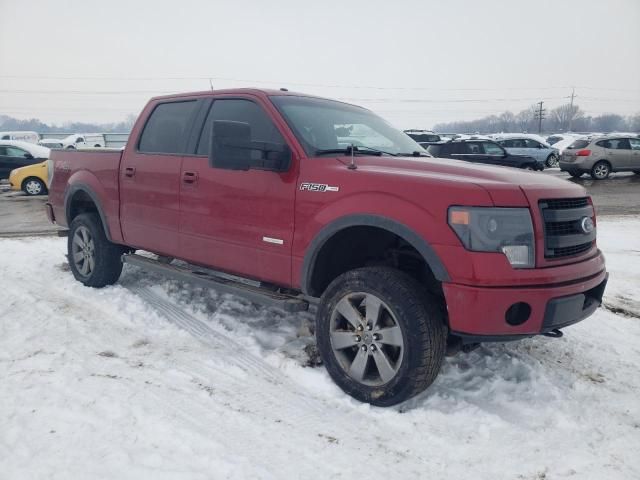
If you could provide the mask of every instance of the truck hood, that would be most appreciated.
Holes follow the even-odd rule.
[[[495,205],[510,206],[527,205],[532,198],[562,198],[583,197],[587,195],[584,188],[569,181],[546,174],[508,167],[472,163],[460,160],[420,157],[389,157],[359,156],[354,160],[360,172],[383,173],[389,175],[403,175],[437,181],[473,184],[485,190],[493,200]],[[347,166],[348,160],[342,157],[337,159]]]

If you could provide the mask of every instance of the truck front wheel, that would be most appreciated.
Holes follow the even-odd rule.
[[[346,272],[333,281],[322,296],[316,319],[316,333],[319,350],[330,376],[346,393],[361,401],[380,406],[389,406],[402,402],[426,389],[435,379],[440,369],[445,350],[447,331],[441,302],[426,292],[413,278],[398,270],[386,267],[364,267]]]
[[[94,213],[84,213],[75,217],[71,223],[68,238],[68,259],[71,270],[75,278],[86,286],[100,288],[115,283],[118,279],[122,270],[121,256],[126,249],[119,245],[111,243],[107,239],[99,216]]]

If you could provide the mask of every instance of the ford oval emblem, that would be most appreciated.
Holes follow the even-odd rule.
[[[583,217],[580,224],[582,231],[586,234],[587,234],[591,233],[594,229],[594,225],[593,220],[589,217],[584,216],[586,217]]]

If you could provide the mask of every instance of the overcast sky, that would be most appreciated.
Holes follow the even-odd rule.
[[[106,122],[123,120],[127,114],[137,114],[149,97],[155,94],[210,89],[210,79],[214,88],[255,86],[295,90],[345,100],[371,108],[401,128],[428,128],[439,122],[480,117],[508,109],[517,112],[542,99],[548,109],[566,102],[575,85],[578,105],[589,114],[640,112],[640,0],[510,1],[487,0],[407,1],[396,0],[336,1],[306,0],[236,1],[0,0],[0,114],[59,123],[74,120]]]

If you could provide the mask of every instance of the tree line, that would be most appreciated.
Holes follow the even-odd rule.
[[[640,132],[640,113],[626,117],[618,114],[604,114],[596,116],[587,115],[577,105],[565,104],[546,112],[542,121],[542,133],[557,133],[570,131],[577,132],[611,132],[615,131]],[[433,129],[437,132],[464,133],[479,133],[483,134],[503,132],[508,133],[538,133],[537,104],[516,114],[506,111],[498,115],[492,115],[469,121],[456,121],[436,124]]]
[[[84,132],[88,133],[92,132],[107,133],[129,133],[136,119],[136,115],[129,115],[124,121],[112,123],[100,123],[70,122],[59,125],[53,125],[45,123],[37,119],[20,120],[9,116],[0,114],[0,131],[33,131],[44,134],[48,133],[65,132]]]

